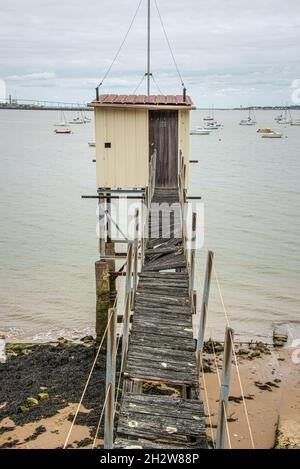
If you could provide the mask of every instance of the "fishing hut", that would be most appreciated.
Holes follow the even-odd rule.
[[[155,95],[126,95],[104,94],[90,104],[94,107],[95,123],[96,153],[96,178],[98,191],[144,189],[148,185],[151,156],[156,152],[156,178],[155,185],[159,188],[176,188],[178,183],[179,154],[183,155],[185,164],[188,165],[189,159],[189,145],[190,111],[194,108],[190,97],[185,95],[171,95],[167,96]]]

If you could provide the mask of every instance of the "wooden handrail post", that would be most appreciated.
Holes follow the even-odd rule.
[[[127,250],[126,273],[125,296],[125,307],[123,321],[123,328],[122,351],[122,363],[124,367],[127,354],[129,337],[129,325],[130,321],[131,301],[131,295],[132,273],[132,262],[133,244],[131,240],[127,246]]]
[[[107,335],[107,348],[106,371],[106,396],[105,413],[104,436],[104,449],[112,449],[113,445],[114,421],[115,393],[116,358],[117,346],[117,308],[115,307],[109,310],[109,321]]]
[[[141,255],[141,266],[145,265],[144,264],[145,246],[145,225],[144,220],[145,208],[146,192],[141,202],[141,233],[140,237]]]
[[[191,244],[190,265],[190,300],[192,305],[192,309],[193,313],[196,313],[195,308],[196,308],[195,295],[195,265],[196,243],[196,238],[197,218],[197,214],[193,211],[192,218],[192,231]]]
[[[232,364],[232,359],[234,339],[234,330],[227,326],[225,332],[224,347],[223,358],[222,373],[220,393],[218,413],[218,420],[216,442],[216,449],[224,449],[225,436],[226,426],[227,412],[228,402],[230,383]]]
[[[209,296],[211,279],[212,268],[213,258],[214,255],[212,251],[208,251],[206,268],[205,279],[203,294],[201,310],[199,322],[199,327],[197,345],[197,352],[201,351],[202,353],[204,343],[205,331],[206,322],[208,307]]]
[[[132,289],[131,306],[132,311],[134,308],[138,278],[138,244],[139,222],[139,210],[137,209],[135,210],[134,221],[134,231],[133,252],[133,284]]]

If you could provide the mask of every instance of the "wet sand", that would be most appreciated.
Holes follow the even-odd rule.
[[[17,351],[11,350],[9,359],[6,365],[0,364],[0,374],[1,384],[8,382],[0,392],[0,448],[54,448],[62,448],[68,432],[94,355],[92,341],[85,344],[75,344],[65,343],[28,348],[33,352],[27,353],[23,347]],[[272,449],[276,444],[277,429],[283,429],[284,437],[278,440],[281,446],[291,447],[291,441],[286,444],[286,435],[289,431],[296,441],[300,434],[300,364],[293,363],[292,356],[294,349],[254,345],[237,345],[237,357],[255,448]],[[99,403],[103,401],[103,364],[99,362],[99,367],[93,379],[69,442],[69,447],[80,448],[91,448],[100,411]],[[230,442],[232,448],[251,448],[251,441],[235,365],[233,365],[228,411]],[[214,356],[210,347],[206,345],[206,351],[203,356],[204,372],[213,429],[213,439],[215,439],[219,393],[218,375]],[[41,386],[47,395],[47,399],[38,400],[38,404],[22,412],[20,408],[29,396],[37,396]],[[218,368],[222,365],[222,345],[216,342],[215,346],[221,350],[216,353]],[[211,443],[211,430],[206,407],[208,437]],[[204,379],[201,383],[202,396],[205,403]],[[46,357],[48,365],[41,363],[41,354]],[[145,386],[145,392],[151,392],[151,387]],[[101,446],[102,440],[97,441]],[[227,439],[226,446],[230,447]],[[170,395],[170,388],[166,389]],[[5,365],[7,372],[3,371]]]
[[[275,348],[271,346],[265,346],[265,352],[260,352],[259,356],[250,358],[248,353],[256,355],[257,351],[243,345],[236,349],[242,349],[242,354],[237,353],[238,365],[251,429],[255,449],[273,449],[277,443],[276,438],[278,425],[282,422],[288,421],[294,429],[298,428],[298,434],[300,438],[300,364],[293,363],[292,356],[294,349],[288,348]],[[241,390],[235,365],[233,365],[230,392],[230,400],[228,404],[228,427],[232,449],[252,448],[250,433],[243,402],[241,398]],[[219,383],[213,354],[205,353],[205,362],[211,364],[213,373],[205,373],[205,377],[212,424],[214,428],[217,423],[217,418],[219,394]],[[207,433],[211,438],[211,432],[209,418],[207,418]],[[202,379],[202,396],[205,401],[205,393]],[[221,367],[221,354],[217,354],[219,363]],[[213,438],[215,439],[216,429],[213,428]],[[230,446],[226,437],[226,448]]]

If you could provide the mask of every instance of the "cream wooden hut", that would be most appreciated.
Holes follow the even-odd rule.
[[[190,111],[194,108],[190,96],[175,96],[117,95],[107,94],[100,96],[89,105],[94,107],[95,122],[97,189],[120,189],[124,190],[137,189],[144,189],[148,184],[150,158],[155,149],[157,154],[156,187],[177,187],[179,153],[181,151],[187,166],[189,161],[189,143]]]

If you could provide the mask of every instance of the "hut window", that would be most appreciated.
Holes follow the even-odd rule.
[[[104,146],[106,147],[104,148],[111,148],[111,142],[105,142]]]

